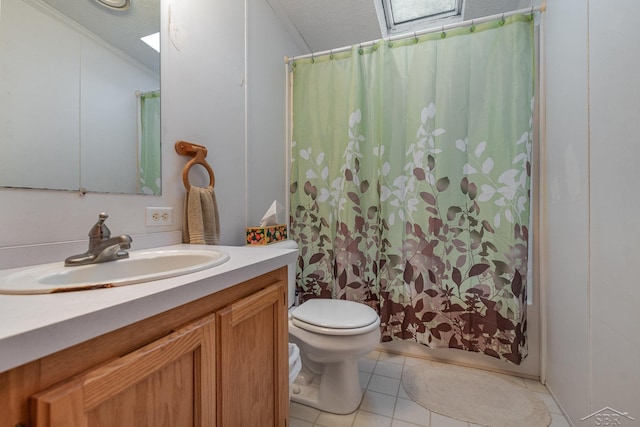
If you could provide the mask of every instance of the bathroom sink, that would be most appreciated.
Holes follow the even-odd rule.
[[[222,264],[228,260],[229,256],[226,252],[217,250],[155,250],[131,252],[129,258],[108,262],[66,268],[62,262],[41,265],[6,274],[0,273],[0,293],[9,294],[37,294],[63,292],[104,288],[129,285],[183,275],[210,268]]]

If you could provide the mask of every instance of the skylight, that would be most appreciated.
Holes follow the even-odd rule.
[[[382,0],[384,4],[384,9],[388,28],[393,28],[399,25],[425,19],[442,18],[460,14],[460,0]]]
[[[151,47],[158,52],[160,52],[160,36],[159,32],[152,34],[142,37],[141,38],[142,41]]]

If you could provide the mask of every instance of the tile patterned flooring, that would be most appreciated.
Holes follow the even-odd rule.
[[[404,368],[422,363],[421,359],[414,358],[374,351],[358,362],[361,386],[366,392],[357,411],[348,415],[337,415],[320,411],[291,401],[290,414],[290,427],[467,427],[476,427],[477,425],[446,417],[430,411],[415,403],[405,392],[400,381]],[[536,381],[510,377],[511,380],[523,381],[524,385],[546,403],[552,418],[551,427],[571,427],[544,385]]]

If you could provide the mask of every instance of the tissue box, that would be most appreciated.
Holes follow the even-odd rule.
[[[287,239],[287,228],[286,224],[281,224],[277,225],[260,227],[246,227],[246,239],[247,245],[265,245]]]

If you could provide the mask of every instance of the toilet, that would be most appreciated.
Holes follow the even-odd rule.
[[[374,310],[365,304],[344,300],[322,299],[311,299],[290,311],[289,318],[289,341],[299,346],[302,364],[301,371],[292,384],[290,391],[291,400],[327,412],[338,414],[347,414],[356,410],[361,402],[363,394],[359,380],[357,360],[374,350],[380,341],[380,318]]]
[[[289,318],[290,394],[291,401],[336,414],[346,414],[354,412],[360,405],[363,394],[359,380],[357,360],[374,350],[380,342],[380,319],[376,311],[364,304],[345,300],[321,299],[311,299],[300,305],[296,305],[295,285],[296,265],[291,263],[288,267]],[[294,241],[286,240],[269,246],[293,249],[298,247]]]

